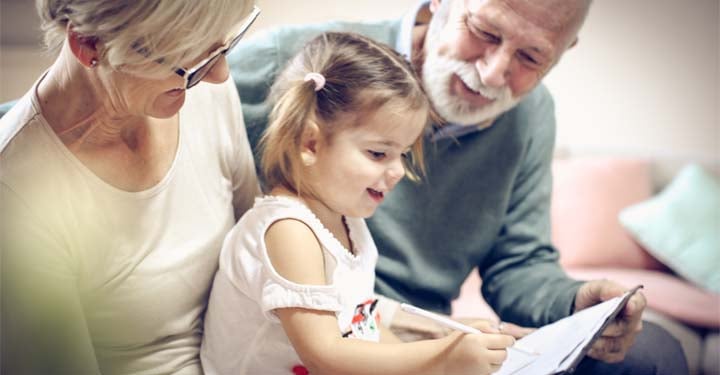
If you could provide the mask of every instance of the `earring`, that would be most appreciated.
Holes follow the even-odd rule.
[[[315,163],[315,158],[314,156],[304,152],[302,154],[301,152],[301,157],[302,161],[305,166],[310,166]]]
[[[95,68],[97,66],[98,62],[99,61],[95,58],[92,58],[90,62],[90,68]]]

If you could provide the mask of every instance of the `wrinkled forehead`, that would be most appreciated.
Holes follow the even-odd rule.
[[[576,31],[582,23],[587,12],[591,0],[460,0],[466,2],[469,10],[478,9],[484,6],[492,5],[500,7],[525,20],[540,28],[553,32]]]

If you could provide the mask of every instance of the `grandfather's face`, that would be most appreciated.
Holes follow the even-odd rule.
[[[422,77],[429,96],[439,114],[446,120],[454,123],[470,125],[492,119],[516,105],[519,100],[536,86],[569,45],[574,41],[582,11],[573,1],[541,0],[455,0],[448,4],[440,4],[441,8],[432,19],[425,41],[426,54],[422,70]]]

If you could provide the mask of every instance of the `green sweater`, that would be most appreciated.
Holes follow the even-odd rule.
[[[368,223],[380,253],[377,269],[376,291],[388,297],[445,313],[450,312],[451,301],[458,296],[461,284],[476,266],[483,280],[482,295],[504,320],[532,326],[547,324],[570,314],[579,282],[567,278],[557,261],[558,255],[550,242],[549,212],[551,188],[550,168],[555,134],[554,104],[545,86],[540,85],[517,106],[497,119],[491,127],[452,138],[426,141],[426,178],[419,184],[404,178],[387,197]],[[261,33],[241,43],[229,57],[231,73],[240,93],[246,125],[255,152],[270,109],[265,100],[269,88],[285,64],[306,41],[324,30],[359,32],[395,47],[401,25],[399,20],[373,23],[332,23],[287,27]]]

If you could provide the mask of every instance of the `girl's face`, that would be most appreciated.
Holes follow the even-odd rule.
[[[404,155],[422,133],[427,117],[427,111],[423,109],[407,111],[400,106],[389,103],[373,112],[358,116],[341,117],[339,121],[360,121],[357,125],[348,127],[327,138],[319,137],[314,152],[314,162],[308,168],[308,176],[307,181],[320,203],[331,211],[347,216],[367,218],[372,215],[384,198],[405,175],[403,161]]]

